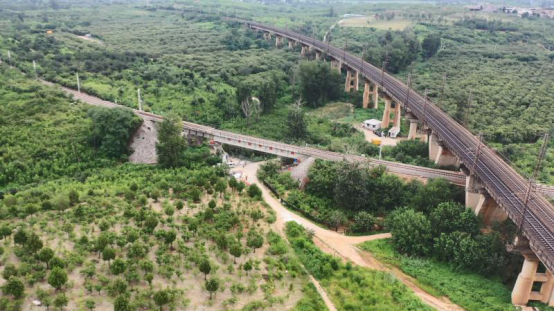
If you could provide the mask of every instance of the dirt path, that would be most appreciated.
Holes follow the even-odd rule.
[[[286,238],[284,231],[285,223],[289,221],[294,221],[309,229],[313,230],[315,239],[314,242],[325,252],[330,253],[349,261],[355,264],[373,269],[385,271],[389,272],[395,276],[407,286],[424,302],[435,309],[445,311],[460,311],[464,309],[454,304],[447,297],[437,298],[419,288],[412,278],[395,268],[389,268],[382,264],[369,253],[359,250],[356,245],[366,241],[392,237],[387,233],[365,236],[348,236],[329,230],[325,229],[294,213],[285,208],[256,177],[256,173],[261,163],[251,163],[242,168],[236,168],[232,171],[242,172],[242,178],[249,183],[256,183],[261,188],[263,197],[266,202],[276,213],[276,221],[273,226],[275,230]],[[331,311],[335,308],[324,289],[313,279],[315,285],[323,299]]]

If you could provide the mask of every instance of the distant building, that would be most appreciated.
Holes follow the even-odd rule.
[[[92,38],[92,35],[90,34],[86,34],[85,37],[88,38]]]
[[[390,128],[388,132],[388,136],[392,138],[396,138],[397,136],[400,132],[400,128],[398,127],[394,127]]]
[[[373,130],[371,131],[377,130],[381,128],[381,120],[371,119],[369,120],[365,120],[362,125],[364,129]]]

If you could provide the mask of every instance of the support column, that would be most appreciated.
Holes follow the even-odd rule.
[[[331,63],[331,67],[337,70],[339,74],[341,73],[342,63],[341,61],[337,60],[332,60]]]
[[[387,96],[388,97],[384,97],[385,103],[385,109],[384,111],[382,120],[381,125],[382,128],[388,128],[390,125],[390,114],[392,99]]]
[[[345,87],[345,91],[346,93],[350,92],[352,83],[352,72],[348,67],[346,73]]]
[[[408,137],[409,140],[415,140],[416,138],[417,132],[418,120],[416,119],[410,119],[410,125]]]
[[[536,274],[539,263],[538,259],[533,256],[524,255],[525,259],[520,273],[514,286],[511,297],[512,297],[512,304],[522,306],[526,305],[531,297],[532,289]]]
[[[366,79],[363,81],[365,82],[364,84],[363,103],[363,108],[366,109],[368,108],[369,104],[370,86],[370,81]]]
[[[321,52],[317,51],[316,50],[315,58],[316,60],[320,60],[321,56]]]
[[[434,161],[434,163],[440,166],[458,166],[459,164],[456,156],[450,151],[445,147],[443,143],[439,141],[438,137],[432,132],[429,142],[429,155],[430,159]]]
[[[353,86],[355,91],[359,91],[359,73],[358,71],[354,71],[354,77],[353,82],[352,80]]]
[[[353,89],[356,91],[360,90],[359,89],[359,72],[351,69],[347,67],[347,74],[345,84],[345,92],[349,92]]]
[[[379,88],[377,84],[375,82],[373,85],[373,109],[378,109],[379,101]]]
[[[276,40],[275,43],[276,47],[279,47],[282,43],[283,38],[280,36],[276,36]]]
[[[395,102],[394,115],[393,127],[398,127],[400,130],[401,126],[401,105],[399,102]]]
[[[294,45],[293,47],[293,41],[289,39],[288,42],[288,47],[289,49],[293,49]]]
[[[306,54],[307,47],[303,45],[302,46],[301,51],[301,55],[305,56]]]

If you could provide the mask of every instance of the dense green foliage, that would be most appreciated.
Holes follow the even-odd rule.
[[[370,252],[381,261],[398,267],[405,273],[417,279],[418,283],[422,284],[422,287],[435,296],[446,296],[453,302],[467,310],[503,311],[516,310],[510,303],[511,290],[497,278],[484,277],[469,270],[459,270],[446,263],[431,259],[424,259],[411,257],[403,255],[397,252],[389,240],[385,239],[363,243],[360,247]]]
[[[416,211],[412,208],[397,209],[387,217],[386,224],[392,235],[392,242],[395,248],[403,254],[410,256],[417,256],[430,257],[442,262],[449,263],[451,267],[461,270],[467,270],[488,276],[499,276],[509,283],[513,278],[519,264],[521,258],[506,251],[506,246],[513,238],[515,233],[513,223],[508,220],[501,224],[497,224],[493,230],[488,232],[481,232],[482,225],[480,220],[471,209],[457,203],[444,202],[424,212]]]
[[[342,310],[389,310],[431,310],[405,286],[388,273],[370,270],[348,264],[344,264],[337,258],[324,253],[313,243],[303,227],[294,222],[287,222],[286,227],[286,234],[295,251],[306,268],[326,289],[337,309]]]
[[[442,179],[433,179],[425,184],[415,180],[406,183],[396,176],[388,173],[381,167],[370,168],[361,164],[355,164],[343,162],[333,162],[317,160],[310,170],[304,191],[298,190],[298,183],[292,179],[289,173],[279,173],[279,166],[275,163],[270,162],[262,166],[258,174],[259,178],[268,182],[286,201],[290,208],[297,210],[309,218],[321,224],[334,228],[345,226],[350,232],[368,232],[367,229],[376,229],[380,227],[375,216],[385,216],[397,208],[407,206],[418,211],[427,212],[441,203],[449,201],[464,202],[463,189],[453,185]],[[368,226],[367,220],[375,220],[375,226]]]
[[[164,120],[160,123],[158,131],[158,142],[156,142],[156,152],[158,159],[158,163],[162,166],[167,168],[180,166],[184,164],[184,155],[186,148],[186,144],[185,140],[181,134],[182,132],[182,122],[178,116],[173,115],[165,116]]]
[[[130,110],[116,108],[112,109],[100,107],[89,108],[88,114],[92,122],[92,133],[91,138],[93,146],[106,156],[116,158],[120,158],[129,154],[128,145],[129,138],[136,129],[141,124],[142,120]]]
[[[0,190],[7,188],[17,187],[29,183],[37,183],[62,177],[74,177],[82,180],[97,168],[109,166],[115,163],[108,156],[107,151],[100,148],[96,150],[91,148],[91,140],[93,133],[93,129],[98,127],[87,114],[88,106],[73,103],[62,93],[43,86],[26,78],[16,71],[0,65],[0,100],[2,104],[0,108]],[[125,130],[123,124],[120,133],[112,133],[110,139],[114,142],[128,142],[130,127]],[[117,152],[118,146],[113,147]],[[132,122],[127,125],[136,123]]]

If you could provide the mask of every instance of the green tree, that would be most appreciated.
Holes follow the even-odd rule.
[[[247,274],[248,276],[248,272],[252,270],[253,268],[252,264],[250,260],[249,260],[245,262],[243,266],[243,270],[247,272]]]
[[[255,251],[256,249],[261,247],[263,245],[264,239],[262,235],[253,230],[250,230],[247,237],[247,246],[253,249],[255,253]]]
[[[366,211],[359,211],[354,217],[354,225],[353,227],[355,232],[362,232],[362,233],[371,231],[374,227],[376,222],[376,218],[370,213]]]
[[[154,216],[152,215],[147,217],[144,223],[144,225],[148,233],[152,233],[158,224],[158,219]]]
[[[211,266],[209,260],[205,258],[201,261],[201,262],[199,266],[199,270],[205,275],[205,280],[207,279],[207,275],[210,274],[211,270]]]
[[[432,249],[432,230],[431,223],[423,213],[414,211],[413,209],[398,209],[390,214],[387,220],[387,226],[392,235],[392,240],[396,248],[401,252],[410,255],[415,255],[419,256],[428,255]]]
[[[154,293],[154,301],[159,307],[161,312],[162,309],[163,311],[163,307],[164,305],[169,303],[170,301],[170,296],[167,290],[161,290]]]
[[[131,311],[131,310],[128,297],[125,295],[120,295],[115,299],[114,304],[114,311]]]
[[[329,218],[329,224],[336,229],[334,231],[338,231],[339,228],[346,223],[347,219],[343,212],[340,210],[333,210],[330,215]]]
[[[7,295],[12,295],[16,298],[21,298],[24,294],[25,287],[24,286],[23,282],[18,278],[14,276],[10,276],[9,279],[3,287],[3,293]]]
[[[182,135],[183,124],[181,120],[177,115],[170,114],[164,117],[164,121],[159,124],[158,135],[158,141],[156,144],[156,151],[158,158],[158,163],[163,167],[169,168],[184,165],[184,154],[187,148],[186,143]]]
[[[206,290],[210,293],[210,300],[212,299],[212,295],[219,289],[219,281],[217,278],[213,277],[211,278],[205,282],[205,286]]]
[[[237,242],[232,244],[229,251],[230,253],[234,258],[234,262],[236,265],[236,258],[239,258],[242,254],[242,247],[239,242]]]
[[[141,124],[142,120],[129,109],[119,108],[92,107],[87,113],[92,120],[91,142],[93,147],[97,148],[100,152],[109,157],[115,158],[119,158],[129,155],[128,142],[132,134]]]
[[[85,307],[90,311],[94,310],[96,306],[96,304],[94,300],[92,299],[87,299],[85,302]]]
[[[112,274],[116,275],[121,274],[124,272],[125,272],[127,266],[125,261],[123,259],[119,258],[118,258],[113,261],[113,263],[110,269],[112,273]]]
[[[302,140],[300,139],[305,139],[308,135],[308,131],[306,118],[302,108],[303,103],[301,98],[298,98],[289,110],[288,115],[288,133],[291,138],[297,139]]]
[[[11,236],[12,232],[12,230],[7,224],[3,224],[0,228],[0,238],[7,240],[7,238]]]
[[[37,234],[33,233],[30,233],[24,245],[26,250],[33,254],[40,250],[43,246],[43,244],[40,238]]]
[[[49,276],[48,277],[48,283],[57,290],[59,290],[65,285],[68,280],[67,272],[63,269],[58,267],[53,267]]]
[[[108,262],[109,263],[109,267],[111,267],[111,260],[115,259],[116,254],[114,249],[110,247],[105,247],[103,251],[102,252],[102,256],[103,260]]]
[[[59,293],[55,298],[53,302],[54,306],[59,310],[63,310],[64,307],[67,306],[68,302],[68,300],[65,294],[66,293]]]
[[[300,91],[303,99],[305,99],[308,107],[318,107],[324,104],[326,101],[338,99],[342,93],[341,89],[342,83],[340,75],[336,71],[332,71],[329,66],[321,62],[311,61],[305,61],[300,64],[298,72],[300,84]]]
[[[438,51],[440,47],[441,43],[441,39],[439,35],[435,34],[428,34],[424,39],[422,43],[422,51],[423,57],[428,59],[429,58],[435,55]]]
[[[52,259],[54,255],[54,251],[51,248],[45,247],[38,252],[37,257],[40,261],[45,262],[47,266],[47,270],[49,268],[49,264],[48,262]]]
[[[256,185],[258,184],[252,183],[248,188],[248,195],[252,198],[261,199],[262,193],[261,189]]]

